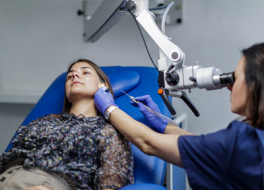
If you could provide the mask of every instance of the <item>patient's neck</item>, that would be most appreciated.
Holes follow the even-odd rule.
[[[97,111],[95,107],[94,100],[92,99],[88,99],[90,100],[81,100],[73,102],[72,101],[72,106],[70,112],[71,113],[76,114],[74,115],[79,116],[81,114],[85,116],[86,117],[96,117],[97,115]]]

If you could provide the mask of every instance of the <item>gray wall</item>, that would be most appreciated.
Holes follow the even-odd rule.
[[[26,116],[31,110],[34,106],[35,105],[23,104],[14,104],[0,103],[0,150],[1,152],[5,150],[9,143],[12,137],[15,133],[19,125],[22,123]]]
[[[14,94],[26,94],[43,93],[52,81],[61,73],[65,71],[69,63],[77,58],[85,57],[92,60],[100,66],[120,65],[125,66],[152,66],[147,54],[137,27],[130,15],[126,16],[97,42],[93,44],[89,43],[84,43],[82,38],[83,28],[82,18],[76,15],[76,11],[82,7],[82,1],[69,1],[65,0],[53,1],[1,0],[0,6],[0,96],[5,93]],[[240,50],[264,39],[264,4],[263,0],[247,1],[219,1],[199,0],[195,1],[185,0],[183,6],[183,21],[181,25],[166,27],[166,33],[186,54],[186,65],[193,65],[197,60],[201,66],[214,66],[220,68],[224,73],[234,70],[240,57]],[[230,111],[229,93],[226,89],[213,91],[199,90],[195,89],[188,95],[202,115],[197,119],[181,100],[174,99],[173,104],[178,113],[186,112],[188,116],[189,131],[195,134],[209,133],[224,128],[237,116]],[[0,152],[5,149],[12,135],[23,120],[33,107],[33,104],[8,104],[0,103],[0,137],[1,141]],[[144,33],[151,53],[154,60],[158,60],[158,48],[150,38]]]

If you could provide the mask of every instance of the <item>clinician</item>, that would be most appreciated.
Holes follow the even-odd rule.
[[[227,87],[231,92],[231,111],[246,118],[245,122],[235,121],[231,122],[227,128],[211,134],[196,136],[175,126],[171,125],[149,113],[141,103],[138,104],[140,110],[152,126],[162,133],[157,133],[153,131],[145,125],[133,119],[115,105],[112,95],[101,87],[95,94],[95,103],[98,110],[106,115],[110,116],[110,122],[132,143],[145,153],[149,155],[153,155],[173,164],[185,169],[192,189],[207,189],[218,190],[227,189],[241,190],[245,189],[256,190],[264,190],[264,123],[264,43],[259,43],[241,51],[243,55],[238,64],[235,71],[235,81],[233,85]],[[149,96],[135,98],[158,112],[159,109]]]

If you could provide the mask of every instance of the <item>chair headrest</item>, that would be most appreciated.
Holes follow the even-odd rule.
[[[127,93],[133,89],[139,84],[140,80],[140,76],[137,72],[133,71],[123,71],[114,74],[108,75],[108,77],[112,86],[112,88],[114,92],[114,98],[117,98],[123,95],[125,94],[122,91]],[[123,90],[121,91],[119,90]]]

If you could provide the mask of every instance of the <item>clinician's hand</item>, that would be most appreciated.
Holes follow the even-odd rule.
[[[104,114],[106,110],[109,106],[113,105],[119,107],[115,104],[114,99],[111,93],[109,92],[108,91],[106,86],[104,86],[102,87],[95,93],[94,98],[95,105],[98,110],[104,115]]]
[[[147,110],[143,104],[144,104],[150,108],[160,113],[161,113],[157,105],[151,98],[149,95],[144,95],[146,96],[136,97],[135,98],[136,100],[140,102],[142,102],[137,104],[132,101],[131,102],[132,105],[136,107],[139,107],[141,112],[150,124],[156,129],[160,132],[163,133],[168,123],[167,121],[163,120],[158,117],[154,115],[148,111]]]

